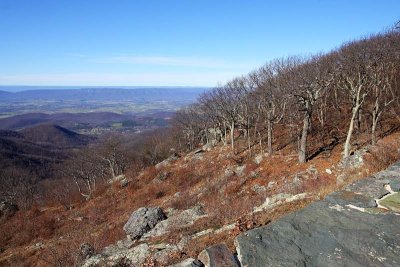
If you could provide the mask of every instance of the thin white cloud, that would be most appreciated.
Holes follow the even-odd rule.
[[[254,64],[239,63],[235,63],[229,62],[219,59],[213,58],[191,57],[182,57],[160,56],[135,56],[124,55],[120,56],[97,57],[93,58],[88,57],[87,59],[92,62],[96,63],[111,64],[121,64],[144,65],[162,66],[185,67],[201,68],[218,69],[248,69],[254,66]]]
[[[76,73],[54,74],[34,74],[0,75],[0,85],[54,85],[67,86],[71,85],[104,86],[161,86],[214,86],[220,83],[222,83],[242,73],[233,71],[231,72],[201,72],[179,73],[100,73]]]

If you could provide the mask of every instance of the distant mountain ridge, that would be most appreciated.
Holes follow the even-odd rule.
[[[133,117],[127,114],[120,114],[112,112],[91,112],[89,113],[56,113],[52,114],[40,113],[30,113],[18,115],[0,119],[0,129],[17,130],[23,128],[45,123],[59,124],[63,126],[70,123],[93,123],[98,124],[106,122],[120,121],[130,119]]]
[[[122,114],[113,112],[96,112],[74,113],[54,113],[50,114],[37,112],[38,113],[29,113],[7,117],[0,119],[0,130],[20,130],[29,127],[31,127],[42,124],[55,124],[71,130],[79,130],[83,126],[88,128],[105,125],[113,123],[122,123],[126,122],[137,125],[145,125],[152,121],[164,121],[164,125],[169,117],[173,116],[174,112],[164,111],[155,111],[153,112],[147,112],[136,114],[132,114],[126,113]],[[159,124],[153,124],[159,126]]]
[[[181,88],[137,88],[133,89],[117,88],[92,88],[70,89],[38,89],[22,91],[10,92],[4,90],[8,87],[0,87],[0,102],[2,102],[36,100],[71,101],[153,101],[194,101],[198,96],[200,94],[209,88],[203,87],[199,87],[189,88],[185,87]]]

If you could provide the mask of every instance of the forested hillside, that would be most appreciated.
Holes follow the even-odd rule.
[[[304,57],[295,56],[273,60],[248,74],[235,78],[223,85],[202,94],[197,103],[178,112],[175,125],[180,131],[179,140],[180,148],[190,150],[199,145],[212,142],[230,143],[232,150],[237,153],[244,149],[255,152],[266,152],[270,154],[288,144],[296,143],[299,162],[305,162],[310,158],[340,143],[344,143],[343,158],[348,157],[355,149],[368,142],[375,144],[379,138],[397,128],[400,121],[400,33],[396,31],[389,31],[344,44],[339,48],[328,53]],[[313,139],[313,150],[308,144]],[[287,144],[283,144],[283,140],[287,140]]]

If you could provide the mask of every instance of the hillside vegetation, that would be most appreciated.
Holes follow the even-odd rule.
[[[340,48],[329,53],[307,57],[291,57],[274,60],[246,75],[232,79],[224,85],[201,95],[197,103],[179,112],[176,117],[176,127],[180,129],[179,143],[181,147],[190,150],[202,143],[217,142],[230,143],[232,151],[236,153],[246,149],[250,152],[266,152],[271,155],[276,150],[282,149],[282,145],[296,144],[299,162],[302,163],[324,151],[328,151],[337,144],[344,142],[343,158],[347,157],[359,147],[368,142],[375,144],[380,137],[397,128],[400,121],[399,83],[400,75],[400,32],[390,31],[344,44]],[[319,144],[313,151],[309,146],[311,138]],[[287,143],[282,144],[283,139],[287,139]]]
[[[167,231],[141,238],[136,244],[148,243],[153,251],[142,266],[166,266],[189,257],[195,257],[207,246],[223,241],[233,250],[233,239],[242,232],[268,223],[288,213],[299,209],[356,180],[381,170],[400,159],[400,83],[400,32],[389,31],[347,43],[329,53],[307,57],[290,57],[269,62],[260,68],[201,95],[196,103],[177,112],[169,128],[130,136],[122,135],[107,136],[96,143],[75,151],[65,160],[56,164],[57,176],[43,184],[44,193],[40,199],[22,208],[13,216],[2,221],[0,236],[0,265],[29,266],[70,266],[83,264],[85,258],[79,249],[84,242],[92,244],[96,253],[101,252],[103,248],[125,240],[123,228],[131,213],[142,207],[161,207],[170,218],[199,207],[203,214],[189,222],[177,220]]]

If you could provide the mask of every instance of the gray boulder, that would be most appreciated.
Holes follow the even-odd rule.
[[[12,204],[7,201],[1,201],[0,204],[0,219],[6,219],[12,216],[18,211],[18,207],[16,205]]]
[[[158,223],[163,220],[167,218],[162,209],[158,207],[153,208],[141,207],[137,211],[133,212],[128,221],[123,228],[126,233],[132,240],[141,238],[140,237],[144,234],[151,230]]]
[[[255,156],[254,160],[253,160],[255,164],[259,165],[263,160],[263,155],[261,154],[259,154]]]
[[[177,264],[171,265],[168,267],[200,267],[204,266],[201,262],[197,260],[192,258],[189,258]]]
[[[119,248],[116,246],[110,246],[105,248],[100,254],[92,256],[85,260],[82,266],[83,267],[111,266],[141,266],[145,261],[148,256],[150,256],[150,250],[148,244],[142,244],[130,249]]]
[[[93,256],[95,251],[93,246],[89,243],[82,243],[80,246],[80,253],[83,259],[89,258],[89,257]]]
[[[129,180],[125,178],[120,181],[120,187],[122,188],[126,188],[124,187],[128,186],[129,182]]]
[[[239,266],[234,256],[225,244],[219,244],[217,245],[211,246],[202,251],[199,255],[198,258],[205,266],[206,267],[239,267]]]
[[[396,180],[392,180],[390,183],[391,189],[396,192],[399,192],[400,190],[400,181]]]
[[[159,163],[155,165],[156,170],[157,169],[160,169],[167,166],[171,163],[175,161],[180,157],[177,153],[173,153],[173,155]]]
[[[152,237],[160,236],[165,234],[171,231],[178,230],[184,227],[187,227],[193,224],[197,220],[206,216],[203,210],[200,206],[196,206],[187,210],[179,211],[175,211],[176,214],[170,214],[174,212],[168,213],[168,218],[164,220],[159,222],[155,227],[146,233],[142,235],[142,240]]]

